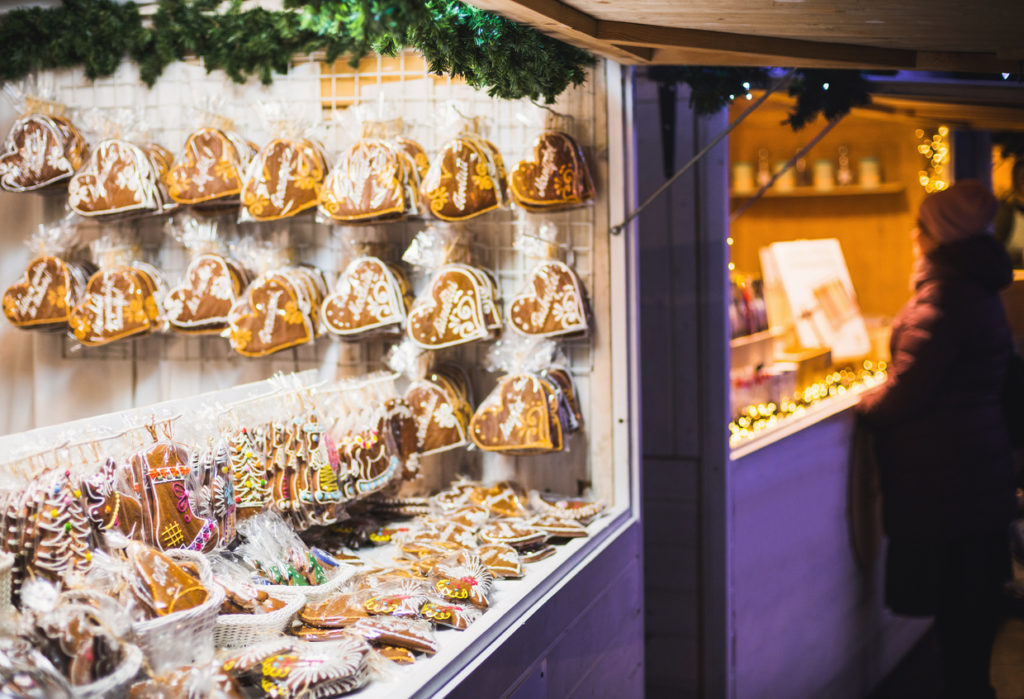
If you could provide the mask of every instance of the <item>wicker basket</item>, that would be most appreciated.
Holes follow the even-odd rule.
[[[143,657],[142,651],[136,645],[124,644],[124,657],[121,663],[113,673],[90,684],[73,687],[72,692],[75,699],[101,699],[108,697],[127,696],[129,687],[141,668]]]
[[[15,558],[12,553],[0,552],[0,609],[11,606],[12,602],[12,580],[13,566]]]
[[[279,596],[291,593],[298,592],[304,596],[306,603],[317,604],[326,600],[334,594],[359,571],[353,566],[344,566],[329,580],[321,585],[313,586],[271,585],[260,586],[260,590],[264,590],[271,596]]]
[[[286,592],[275,592],[270,595],[286,603],[284,607],[268,613],[254,614],[222,614],[217,617],[214,632],[214,645],[218,648],[242,648],[279,635],[286,629],[287,625],[306,603],[306,597],[293,589]]]
[[[219,611],[225,596],[224,590],[213,582],[209,564],[202,555],[191,551],[174,549],[164,553],[177,562],[190,561],[196,563],[200,571],[200,579],[209,592],[208,600],[193,608],[133,624],[136,640],[152,669],[158,672],[168,668],[206,663],[212,659],[214,651],[213,642],[213,632]]]

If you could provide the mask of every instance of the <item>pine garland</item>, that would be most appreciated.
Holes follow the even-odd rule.
[[[527,98],[551,102],[569,86],[582,84],[592,55],[492,13],[467,6],[455,0],[323,0],[316,2],[286,0],[283,12],[256,7],[243,11],[240,0],[160,0],[150,26],[144,22],[135,3],[112,0],[63,0],[61,7],[17,9],[0,16],[0,46],[4,47],[0,70],[0,83],[20,79],[37,70],[83,66],[89,79],[111,74],[126,57],[136,61],[145,84],[152,85],[169,64],[192,55],[201,59],[208,70],[222,69],[237,83],[256,75],[263,83],[271,82],[275,73],[285,73],[293,56],[323,51],[330,62],[342,55],[351,56],[353,65],[370,51],[391,55],[404,48],[418,49],[425,57],[432,72],[465,79],[473,87],[486,89],[491,96],[510,99]]]
[[[830,120],[846,114],[854,107],[870,103],[870,84],[861,71],[798,69],[789,87],[789,94],[796,98],[796,104],[786,121],[794,130],[798,130],[815,119],[820,114]],[[770,79],[770,71],[761,68],[673,67],[657,67],[648,68],[648,77],[659,82],[683,82],[690,86],[690,106],[700,115],[714,114],[724,108],[735,98],[754,88],[763,88]]]

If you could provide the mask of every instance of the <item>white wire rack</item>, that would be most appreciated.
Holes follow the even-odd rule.
[[[202,66],[191,62],[172,64],[151,90],[139,81],[136,66],[126,62],[110,77],[89,82],[78,69],[55,73],[58,99],[70,106],[72,118],[85,127],[91,142],[103,137],[103,124],[131,121],[135,124],[121,133],[126,137],[154,141],[178,153],[189,133],[203,123],[202,110],[212,107],[234,120],[237,132],[259,145],[273,137],[272,127],[261,115],[260,105],[275,105],[325,146],[330,161],[357,136],[359,118],[377,120],[403,119],[405,135],[419,142],[431,157],[455,134],[459,116],[483,117],[485,136],[497,145],[510,171],[518,161],[532,156],[532,139],[552,120],[573,134],[589,157],[595,157],[595,105],[599,104],[593,79],[564,93],[549,111],[526,100],[497,100],[456,80],[429,74],[423,57],[405,50],[394,57],[368,56],[353,67],[344,58],[330,65],[312,56],[296,61],[287,75],[277,76],[272,86],[233,84],[220,70],[208,74]],[[347,343],[328,337],[264,359],[240,358],[221,337],[192,337],[171,334],[150,336],[97,348],[84,348],[63,337],[63,358],[155,359],[174,362],[266,363],[266,377],[280,369],[302,370],[334,365],[339,375],[356,375],[381,369],[389,344],[383,340]],[[594,262],[595,209],[586,208],[540,216],[517,209],[492,212],[465,225],[474,234],[473,261],[495,273],[503,298],[508,299],[522,286],[530,263],[514,246],[517,231],[532,230],[544,220],[556,226],[567,261],[576,269],[589,293],[595,293]],[[311,214],[272,224],[246,224],[246,236],[286,229],[295,261],[316,264],[333,284],[345,259],[346,227],[316,223]],[[163,218],[128,222],[146,260],[153,263],[172,284],[181,276],[189,258],[185,250],[165,233]],[[436,470],[442,481],[463,470],[477,476],[514,476],[518,460],[488,455],[486,461],[495,465],[481,473],[479,453],[445,458]],[[590,424],[589,380],[594,354],[587,339],[562,343],[562,350],[578,383],[585,424]],[[457,361],[469,370],[478,402],[492,388],[497,377],[481,368],[489,342],[444,351],[443,359]],[[387,242],[394,261],[426,221],[412,220],[375,226],[375,236]],[[574,491],[589,481],[589,460],[576,453],[555,489]],[[85,239],[103,234],[108,225],[90,221],[81,225]],[[50,219],[64,215],[62,199],[50,197],[47,209]],[[425,284],[424,274],[410,275],[416,292]]]

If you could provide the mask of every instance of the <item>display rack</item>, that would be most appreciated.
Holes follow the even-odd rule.
[[[531,264],[513,245],[517,232],[529,231],[544,221],[556,225],[565,258],[579,274],[590,297],[595,329],[589,338],[560,342],[561,351],[579,387],[585,434],[573,438],[566,452],[554,456],[516,457],[460,451],[426,459],[427,488],[443,486],[459,472],[485,479],[514,478],[527,485],[574,494],[593,488],[598,495],[612,500],[611,431],[611,350],[607,224],[606,110],[603,69],[590,70],[585,85],[568,90],[548,109],[527,101],[496,100],[453,79],[429,74],[424,58],[406,50],[393,57],[368,56],[353,67],[344,59],[328,65],[314,56],[302,58],[270,86],[234,85],[220,72],[208,73],[194,62],[172,64],[151,90],[139,82],[136,67],[126,62],[112,76],[91,82],[77,69],[55,74],[56,92],[82,123],[99,123],[135,109],[149,139],[177,152],[191,130],[201,123],[197,108],[219,94],[239,133],[258,144],[271,139],[269,128],[257,118],[258,103],[287,103],[287,115],[315,126],[307,133],[324,144],[331,162],[354,137],[353,107],[370,119],[402,118],[407,135],[422,144],[430,157],[455,134],[459,115],[483,117],[487,137],[498,146],[508,167],[531,155],[533,137],[553,120],[576,137],[587,156],[600,198],[594,206],[542,215],[512,209],[493,212],[463,225],[474,234],[473,261],[495,272],[503,298],[510,298],[520,287]],[[189,385],[224,385],[225,376],[254,380],[279,371],[317,370],[325,377],[359,375],[382,369],[391,343],[378,339],[350,343],[329,337],[260,359],[237,356],[224,338],[166,333],[89,349],[64,336],[41,336],[38,343],[57,343],[60,363],[70,372],[83,360],[107,361],[143,374],[139,367],[158,368],[163,383]],[[245,236],[287,231],[297,261],[316,264],[332,285],[344,261],[343,227],[318,223],[308,215],[270,224],[242,224]],[[188,260],[186,250],[167,236],[161,217],[125,222],[140,243],[143,256],[173,281],[183,272]],[[488,342],[438,352],[441,359],[458,362],[470,371],[476,402],[488,394],[499,375],[484,368]],[[395,260],[427,221],[413,220],[373,226]],[[64,201],[57,195],[46,195],[46,218],[53,221],[64,215]],[[86,240],[101,234],[107,224],[88,220],[80,226]],[[425,275],[413,269],[410,279],[416,292],[426,283]]]

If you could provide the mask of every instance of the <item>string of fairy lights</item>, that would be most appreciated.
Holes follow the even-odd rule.
[[[950,161],[950,149],[948,141],[949,129],[945,126],[939,126],[936,133],[928,135],[924,129],[915,129],[915,137],[920,141],[917,150],[927,161],[927,166],[918,172],[918,181],[928,194],[946,189],[949,184],[948,166]]]
[[[861,393],[885,381],[887,364],[883,362],[864,361],[859,367],[850,366],[834,371],[819,381],[813,383],[777,404],[772,402],[748,406],[729,423],[730,446],[735,447],[770,430],[802,417],[823,401],[848,395]]]

